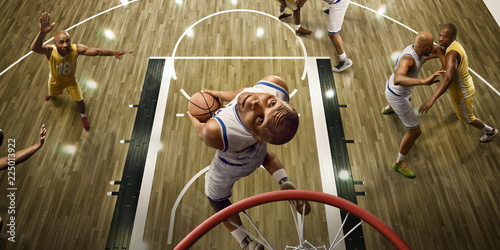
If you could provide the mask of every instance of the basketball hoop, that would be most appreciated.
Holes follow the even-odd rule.
[[[272,202],[291,200],[303,200],[312,201],[325,204],[336,207],[349,213],[355,216],[361,220],[367,223],[380,233],[398,249],[411,249],[393,230],[377,217],[363,208],[351,202],[333,195],[315,191],[303,190],[283,190],[265,193],[253,196],[240,201],[230,206],[215,214],[202,223],[184,238],[174,249],[178,250],[183,249],[189,249],[196,241],[213,228],[233,215],[237,214],[247,209],[264,204]]]

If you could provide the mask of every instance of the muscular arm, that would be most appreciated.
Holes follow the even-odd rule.
[[[37,143],[29,147],[19,151],[15,153],[15,160],[14,160],[16,165],[21,163],[25,161],[33,155],[36,151],[42,147],[44,142],[46,130],[44,125],[42,125],[42,126]],[[8,156],[1,158],[0,159],[0,171],[6,169],[8,166]]]
[[[419,109],[419,113],[427,113],[434,103],[447,89],[451,83],[456,73],[458,64],[459,56],[458,52],[454,51],[450,51],[446,56],[445,61],[445,72],[442,80],[438,87],[429,100],[426,101]]]
[[[202,123],[196,118],[191,115],[188,110],[187,113],[196,131],[198,138],[200,139],[208,146],[216,149],[223,150],[224,146],[220,126],[215,119],[210,119],[207,123]]]
[[[414,86],[419,85],[429,85],[435,82],[434,79],[438,76],[444,73],[444,71],[438,71],[428,77],[424,79],[413,78],[407,76],[408,72],[415,67],[415,63],[413,58],[409,56],[403,56],[400,61],[397,69],[395,72],[394,81],[395,85],[400,85],[406,87]]]
[[[121,55],[125,54],[129,54],[133,52],[129,51],[115,51],[107,49],[97,48],[89,48],[86,46],[81,44],[77,44],[77,51],[79,55],[94,56],[114,56],[118,59],[121,60]]]
[[[43,45],[43,40],[46,34],[50,32],[51,31],[55,24],[55,23],[50,24],[50,14],[46,13],[42,13],[42,16],[39,18],[40,22],[40,30],[31,45],[31,50],[36,53],[40,54],[44,54],[47,58],[50,58],[50,55],[52,51],[52,46],[47,45]]]
[[[231,91],[223,91],[205,90],[201,91],[204,92],[208,93],[213,96],[217,98],[221,101],[221,105],[222,104],[225,102],[229,102],[233,100],[236,96],[238,94],[244,90],[244,88],[242,88],[237,90]]]
[[[283,168],[283,167],[278,157],[272,152],[268,149],[263,164],[262,164],[267,171],[272,175],[278,170]]]

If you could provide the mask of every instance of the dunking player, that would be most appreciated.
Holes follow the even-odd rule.
[[[437,99],[449,88],[451,97],[454,104],[457,117],[464,122],[474,127],[484,131],[484,135],[480,137],[480,142],[488,142],[498,135],[498,130],[485,124],[480,120],[476,118],[473,112],[473,100],[475,89],[472,78],[468,71],[468,60],[466,52],[459,42],[456,41],[457,29],[455,25],[448,23],[441,28],[439,36],[439,44],[446,49],[445,58],[445,68],[446,72],[443,77],[443,80],[433,95],[419,109],[419,113],[427,113]]]
[[[291,140],[296,133],[299,123],[298,113],[288,104],[289,98],[287,85],[282,79],[276,76],[268,76],[259,81],[254,87],[241,89],[234,91],[206,91],[220,100],[230,102],[215,113],[213,117],[206,123],[201,123],[188,112],[190,118],[200,139],[208,146],[218,149],[205,177],[205,191],[213,208],[217,212],[231,205],[230,198],[233,184],[239,179],[249,175],[262,165],[280,185],[282,189],[296,189],[295,185],[290,181],[281,163],[276,155],[267,149],[267,143],[281,145]],[[263,246],[250,239],[246,233],[227,222],[223,223],[239,243],[243,249],[263,249]],[[234,215],[228,219],[238,225],[242,225],[239,215]],[[304,201],[295,201],[297,212],[302,213]],[[310,212],[310,206],[306,201],[305,206],[305,215]]]
[[[406,166],[405,157],[421,133],[418,121],[410,102],[411,94],[414,86],[419,85],[430,85],[437,81],[434,80],[436,77],[443,74],[443,70],[438,71],[425,79],[417,79],[423,63],[424,57],[432,54],[436,54],[443,59],[443,54],[441,50],[437,45],[433,45],[433,36],[427,32],[419,32],[415,38],[414,44],[406,47],[399,57],[396,63],[395,69],[386,84],[385,93],[386,98],[389,103],[382,111],[382,114],[396,112],[403,123],[408,129],[401,142],[398,156],[396,161],[393,165],[393,169],[406,177],[412,178],[416,175]]]
[[[106,49],[96,48],[89,48],[81,44],[71,44],[70,37],[66,31],[62,30],[56,32],[54,36],[54,45],[43,45],[44,36],[51,31],[55,24],[50,22],[50,15],[45,12],[40,16],[40,30],[31,46],[31,50],[37,53],[45,55],[49,62],[50,72],[48,87],[48,94],[44,97],[47,102],[54,96],[62,94],[64,89],[67,89],[69,96],[74,99],[81,114],[81,119],[85,130],[89,131],[89,124],[85,109],[85,105],[78,82],[76,77],[77,59],[79,55],[94,56],[113,56],[121,60],[121,55],[131,53],[131,51],[114,51]]]

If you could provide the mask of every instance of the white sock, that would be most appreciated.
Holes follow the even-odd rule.
[[[282,184],[279,182],[285,178],[288,178],[287,174],[285,170],[285,169],[281,168],[283,169],[280,169],[274,172],[272,176],[278,183],[278,184]]]
[[[389,104],[385,107],[384,106],[384,110],[388,110],[392,108],[391,107]]]
[[[398,163],[405,160],[405,155],[403,155],[400,153],[398,153],[398,157],[396,163]]]
[[[299,25],[295,25],[295,29],[298,30],[301,26],[301,24],[297,24]]]
[[[247,234],[241,230],[237,229],[231,232],[231,233],[236,240],[240,243],[241,247],[245,247],[242,244],[243,240],[247,237]]]
[[[491,133],[495,130],[493,128],[485,124],[485,126],[482,130],[486,132],[487,133]]]
[[[343,54],[339,55],[340,60],[343,61],[347,58],[345,51]]]
[[[81,113],[81,117],[86,117],[86,113]]]
[[[285,13],[280,11],[279,14],[279,16],[283,15]]]

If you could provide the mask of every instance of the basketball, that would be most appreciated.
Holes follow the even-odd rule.
[[[188,105],[188,111],[196,118],[201,122],[207,122],[212,116],[221,106],[221,104],[218,99],[207,93],[203,92],[198,92],[191,96]]]

